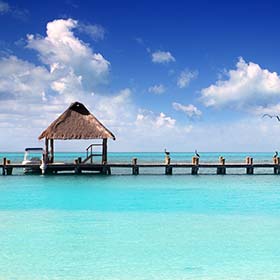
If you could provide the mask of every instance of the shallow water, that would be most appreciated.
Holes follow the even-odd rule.
[[[186,175],[180,176],[87,176],[61,175],[59,176],[0,176],[0,279],[30,280],[49,279],[85,280],[94,279],[134,279],[138,280],[181,279],[241,279],[280,279],[280,191],[279,176],[238,176],[234,175],[218,176],[201,175],[195,176]]]

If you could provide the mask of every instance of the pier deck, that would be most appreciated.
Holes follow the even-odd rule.
[[[226,175],[226,169],[244,169],[245,174],[254,174],[254,169],[260,168],[265,169],[265,174],[280,174],[280,164],[270,163],[255,163],[251,164],[243,163],[228,163],[224,164],[216,163],[201,163],[197,164],[187,163],[181,163],[176,163],[169,164],[161,163],[141,163],[137,164],[129,163],[109,163],[105,164],[73,163],[52,163],[46,165],[45,174],[55,174],[61,172],[68,172],[73,173],[80,174],[84,172],[92,172],[104,174],[109,175],[114,173],[114,169],[125,169],[130,170],[131,174],[136,175],[140,174],[142,168],[148,169],[152,169],[163,168],[164,170],[163,174],[170,175],[172,174],[174,169],[187,169],[185,174],[190,174],[195,175],[199,173],[199,170],[206,169],[216,169],[216,174]],[[40,164],[26,165],[18,163],[11,163],[9,164],[0,164],[0,170],[2,170],[2,175],[12,175],[12,171],[15,169],[19,169],[23,170],[26,168],[32,168],[36,169],[40,171]]]

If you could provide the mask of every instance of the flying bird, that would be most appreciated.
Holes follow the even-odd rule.
[[[197,151],[196,149],[195,151],[195,155],[199,158],[200,158],[200,156]]]
[[[264,114],[262,117],[263,117],[263,118],[267,116],[267,117],[272,118],[277,118],[277,119],[280,123],[280,117],[277,115]]]

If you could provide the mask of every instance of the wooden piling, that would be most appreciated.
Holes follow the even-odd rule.
[[[278,157],[273,157],[273,164],[275,165],[274,168],[274,174],[279,175],[280,173],[280,158]]]
[[[226,174],[225,161],[225,157],[224,159],[221,155],[219,158],[219,164],[222,166],[217,167],[217,174],[220,175],[224,175]]]
[[[3,161],[2,175],[5,176],[6,174],[6,168],[7,160],[4,156]]]
[[[78,166],[74,168],[76,169],[74,170],[75,174],[81,174],[81,170]]]
[[[12,175],[13,167],[9,166],[11,162],[12,161],[8,160],[6,162],[6,174],[8,175]]]
[[[192,157],[192,164],[194,165],[191,169],[191,173],[192,175],[196,175],[198,174],[199,166],[198,168],[199,164],[199,158],[195,156],[196,157]]]
[[[102,142],[102,162],[108,163],[107,162],[107,138],[104,138]]]
[[[50,140],[50,159],[49,157],[50,163],[52,163],[54,162],[54,139],[50,139],[49,142]]]
[[[47,138],[45,138],[45,152],[46,156],[45,161],[47,163],[49,163],[49,139]]]
[[[133,164],[132,169],[132,174],[135,175],[139,175],[139,167],[137,165],[137,158],[133,158],[132,161],[132,166]]]
[[[110,167],[109,167],[105,165],[102,167],[101,174],[106,175],[111,175],[111,171]]]
[[[82,172],[79,166],[79,165],[81,162],[81,158],[77,158],[76,160],[75,158],[75,163],[76,165],[74,169],[75,174],[81,174]]]
[[[173,172],[173,168],[169,165],[168,164],[165,168],[165,174],[168,175],[172,175]]]
[[[246,168],[246,172],[249,176],[250,175],[254,174],[253,159],[252,157],[246,157],[246,164],[249,166]]]

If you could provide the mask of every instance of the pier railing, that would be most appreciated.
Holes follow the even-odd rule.
[[[102,146],[102,144],[93,144],[89,145],[86,149],[86,157],[84,161],[82,162],[84,163],[88,162],[90,160],[91,165],[93,162],[93,157],[98,156],[96,157],[101,157],[102,155],[102,153],[96,153],[98,152],[93,153],[93,147],[100,146]]]

